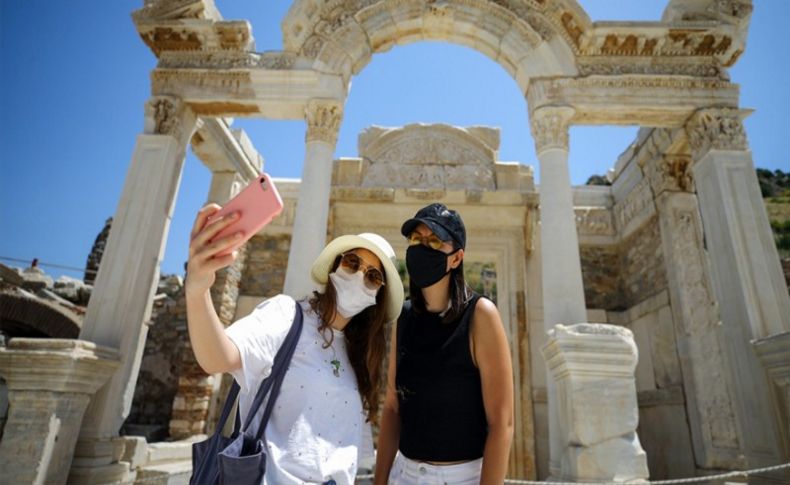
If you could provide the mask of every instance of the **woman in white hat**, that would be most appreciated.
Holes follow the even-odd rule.
[[[377,417],[383,356],[385,352],[385,324],[397,318],[403,303],[403,287],[394,262],[394,250],[382,237],[371,233],[341,236],[330,242],[314,262],[311,272],[314,281],[326,287],[322,292],[314,292],[313,297],[298,302],[286,295],[278,295],[262,303],[249,315],[224,328],[213,306],[209,291],[215,279],[216,271],[231,264],[237,255],[218,256],[236,240],[234,235],[214,242],[211,238],[236,220],[237,214],[206,223],[220,207],[212,204],[200,210],[192,233],[186,283],[187,316],[190,339],[198,362],[208,374],[230,372],[242,388],[239,400],[242,421],[247,413],[260,382],[270,374],[273,360],[293,321],[296,303],[302,306],[304,317],[303,329],[266,431],[267,453],[266,484],[326,483],[353,484],[360,457],[372,451],[369,423]]]

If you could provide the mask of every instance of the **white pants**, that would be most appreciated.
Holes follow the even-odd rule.
[[[452,465],[433,465],[423,462],[415,461],[407,458],[400,453],[397,453],[388,481],[389,485],[478,485],[480,481],[482,462],[482,458],[468,462]]]

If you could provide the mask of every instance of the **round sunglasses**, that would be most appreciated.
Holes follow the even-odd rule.
[[[385,285],[384,276],[379,269],[365,263],[360,256],[352,252],[341,253],[340,266],[352,274],[356,273],[358,271],[363,271],[365,286],[372,290],[377,290]]]
[[[409,246],[415,246],[423,244],[435,250],[440,249],[445,242],[432,233],[430,235],[426,236],[421,235],[418,231],[413,231],[408,238],[408,242]]]

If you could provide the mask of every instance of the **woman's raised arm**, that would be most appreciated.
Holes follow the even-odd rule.
[[[236,259],[236,253],[218,257],[214,256],[228,247],[242,235],[237,233],[217,241],[211,241],[218,232],[232,223],[238,218],[238,213],[234,213],[208,224],[209,217],[221,208],[215,204],[209,204],[199,211],[192,229],[185,287],[188,330],[191,343],[198,363],[209,374],[234,371],[241,367],[241,357],[235,344],[227,337],[211,300],[210,289],[214,282],[216,271],[229,265]]]

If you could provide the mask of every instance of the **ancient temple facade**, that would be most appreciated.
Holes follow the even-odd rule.
[[[0,373],[8,385],[9,412],[0,446],[0,468],[16,462],[19,481],[130,482],[189,473],[176,464],[188,462],[189,437],[210,432],[223,380],[189,364],[188,343],[173,405],[169,435],[183,440],[158,445],[120,434],[137,386],[158,274],[186,150],[190,147],[213,173],[208,199],[222,204],[266,167],[246,134],[231,127],[229,117],[306,120],[305,161],[300,181],[276,180],[287,205],[282,215],[248,243],[235,264],[220,274],[212,293],[221,320],[227,325],[268,296],[281,292],[300,297],[311,290],[308,267],[328,239],[344,233],[377,232],[391,241],[399,257],[406,252],[399,225],[427,202],[441,201],[462,213],[469,232],[467,258],[481,285],[497,302],[509,338],[516,381],[516,424],[508,477],[588,481],[683,477],[775,465],[790,461],[790,301],[761,197],[742,119],[749,115],[727,73],[743,51],[752,7],[751,0],[669,0],[662,19],[655,22],[592,22],[577,0],[422,0],[295,1],[282,23],[284,51],[257,53],[249,23],[225,20],[212,0],[148,0],[132,15],[141,38],[158,58],[131,165],[78,339],[13,339],[0,353]],[[358,154],[333,158],[350,80],[382,51],[420,40],[442,40],[476,49],[504,68],[520,87],[540,166],[540,186],[535,185],[532,167],[498,160],[499,132],[495,127],[410,124],[402,127],[370,127],[359,135]],[[640,125],[638,136],[613,164],[609,186],[571,187],[568,165],[568,128],[578,125]],[[750,478],[779,484],[788,477],[780,472]]]

